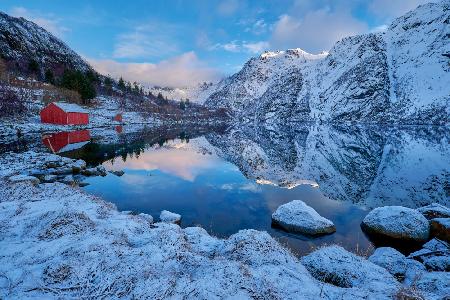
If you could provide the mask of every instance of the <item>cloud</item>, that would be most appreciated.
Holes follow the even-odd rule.
[[[347,36],[358,34],[363,32],[367,32],[368,28],[367,24],[352,17],[348,12],[342,11],[331,11],[327,8],[308,12],[304,16],[299,18],[286,14],[282,15],[275,24],[270,42],[272,49],[301,48],[310,52],[316,53],[325,50],[329,50],[335,42]]]
[[[261,42],[249,43],[243,43],[243,48],[247,50],[249,52],[253,54],[256,54],[261,53],[266,50],[269,49],[270,46],[268,42],[264,41],[259,41]]]
[[[389,20],[395,17],[398,17],[406,13],[411,10],[415,9],[418,6],[430,2],[430,0],[406,0],[408,1],[402,0],[373,0],[369,6],[369,10],[373,13],[378,17],[384,20]]]
[[[191,51],[178,56],[173,57],[155,64],[153,63],[126,63],[108,59],[106,60],[87,59],[92,66],[99,72],[106,75],[110,75],[116,78],[121,76],[127,80],[134,81],[150,86],[156,85],[160,86],[179,87],[191,86],[201,82],[217,80],[221,77],[221,73],[215,69],[210,68],[206,64],[199,60],[196,54]]]
[[[113,58],[151,58],[160,57],[164,55],[173,54],[179,51],[176,40],[177,26],[163,23],[151,22],[153,23],[143,24],[135,27],[132,31],[118,35],[117,42],[114,47]]]
[[[208,49],[209,50],[211,51],[216,50],[223,50],[228,52],[239,53],[245,53],[256,54],[260,53],[269,48],[269,43],[266,41],[251,42],[243,41],[239,41],[235,40],[224,44],[218,43]]]
[[[270,26],[262,19],[260,19],[255,22],[252,22],[252,25],[244,29],[246,30],[243,31],[252,33],[256,35],[260,35],[266,33],[270,28]],[[245,22],[239,22],[242,24]]]
[[[45,29],[57,37],[62,38],[66,32],[71,31],[65,27],[60,24],[60,19],[56,18],[52,15],[44,15],[40,13],[35,11],[31,11],[23,7],[13,7],[10,11],[10,15],[17,17],[22,17],[28,20],[33,22],[41,27]]]

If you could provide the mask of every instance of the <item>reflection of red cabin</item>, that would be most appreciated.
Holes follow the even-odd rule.
[[[61,132],[49,135],[43,137],[43,143],[54,153],[60,153],[78,149],[89,143],[90,139],[90,134],[89,130],[78,130],[80,131],[65,132]]]
[[[114,121],[122,122],[122,115],[123,114],[120,113],[116,114],[115,118],[114,116]]]
[[[120,125],[119,125],[115,127],[116,132],[120,134],[121,133],[123,132],[123,127]]]
[[[41,122],[45,123],[49,123],[63,125],[85,125],[89,123],[89,116],[87,111],[81,107],[75,104],[56,102],[52,102],[43,109],[40,113],[41,118]]]

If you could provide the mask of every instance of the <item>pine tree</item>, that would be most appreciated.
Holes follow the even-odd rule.
[[[126,88],[125,83],[122,77],[121,76],[118,83],[118,87],[121,91],[125,91]]]
[[[55,82],[54,75],[51,69],[47,69],[45,73],[45,82],[52,84],[56,83]]]

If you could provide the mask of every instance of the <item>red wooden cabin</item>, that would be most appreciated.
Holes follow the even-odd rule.
[[[43,137],[43,143],[54,153],[60,153],[78,149],[89,143],[90,139],[90,134],[89,130],[78,130],[80,131],[65,132],[61,132],[49,135]]]
[[[122,115],[121,113],[117,113],[114,118],[114,121],[122,122],[123,120]]]
[[[89,123],[89,115],[87,111],[81,107],[75,104],[66,103],[58,102],[52,102],[40,111],[41,122],[45,123],[49,123],[63,125],[85,125]]]

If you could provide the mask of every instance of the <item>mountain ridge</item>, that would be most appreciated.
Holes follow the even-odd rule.
[[[447,40],[450,35],[450,1],[446,0],[441,2],[425,4],[393,21],[385,32],[370,33],[348,37],[338,41],[328,53],[321,54],[317,59],[307,60],[305,56],[315,56],[298,49],[265,53],[249,60],[239,72],[219,82],[205,102],[206,106],[230,108],[241,122],[252,122],[262,123],[266,126],[280,126],[287,121],[304,121],[426,124],[449,125],[450,105],[450,60],[443,54],[450,53],[450,45]],[[298,53],[298,56],[290,55],[280,56],[280,53]]]
[[[62,41],[46,30],[33,22],[20,17],[12,17],[5,13],[0,11],[0,49],[1,57],[9,64],[19,71],[27,72],[30,61],[38,62],[39,68],[39,73],[43,74],[48,69],[52,70],[56,75],[61,75],[65,69],[75,70],[84,72],[93,71],[93,68],[79,55]]]

